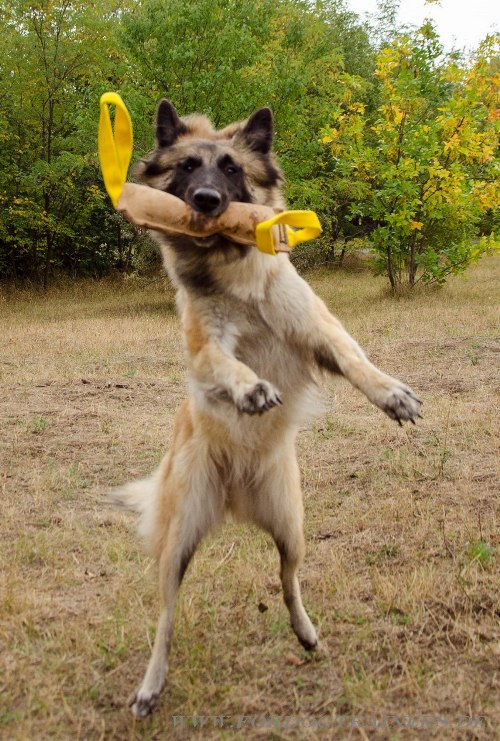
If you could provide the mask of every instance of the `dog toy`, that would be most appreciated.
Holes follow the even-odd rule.
[[[273,209],[262,205],[232,202],[219,217],[211,217],[196,211],[183,201],[175,196],[147,186],[126,182],[133,147],[132,124],[129,113],[121,97],[117,93],[109,92],[101,95],[98,146],[101,168],[106,189],[116,209],[133,224],[170,234],[183,234],[199,237],[205,237],[220,233],[236,242],[244,244],[255,244],[260,251],[273,255],[280,251],[288,252],[297,244],[317,237],[322,230],[317,215],[311,211],[285,211],[278,213]],[[113,130],[108,105],[114,105],[116,109]],[[291,227],[300,229],[295,232]]]

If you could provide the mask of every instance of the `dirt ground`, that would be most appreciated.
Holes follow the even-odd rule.
[[[443,290],[423,290],[396,299],[387,294],[384,281],[364,271],[311,273],[306,277],[379,366],[407,382],[423,397],[423,421],[400,428],[343,381],[324,381],[326,413],[299,435],[298,445],[304,485],[307,555],[300,577],[306,607],[319,630],[321,648],[311,657],[302,650],[290,629],[279,586],[277,552],[266,535],[231,523],[202,544],[189,569],[180,594],[168,684],[154,715],[143,721],[133,721],[125,701],[144,673],[158,615],[155,566],[142,552],[132,518],[103,504],[107,488],[153,471],[168,444],[175,410],[186,391],[182,348],[172,291],[164,281],[85,282],[44,295],[0,289],[1,510],[0,537],[0,739],[327,739],[492,739],[500,736],[500,650],[498,448],[498,258],[488,257],[464,278],[452,279]]]

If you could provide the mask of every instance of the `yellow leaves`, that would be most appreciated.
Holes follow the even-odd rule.
[[[441,179],[445,179],[449,178],[450,174],[449,170],[443,168],[438,159],[433,159],[432,164],[428,167],[429,176],[429,180],[432,180],[434,178]]]
[[[492,207],[491,199],[488,193],[480,193],[478,197],[482,208],[486,211],[488,208]]]
[[[322,144],[327,144],[331,143],[336,139],[338,138],[339,134],[339,130],[336,128],[332,128],[329,134],[325,135],[321,140]]]
[[[500,242],[498,238],[495,234],[481,236],[478,242],[477,246],[472,253],[475,259],[476,259],[486,252],[491,253],[500,253]]]
[[[393,119],[395,126],[399,126],[405,116],[405,114],[403,111],[396,107],[395,106],[392,110],[393,114]]]
[[[480,161],[483,163],[489,162],[489,161],[493,160],[494,156],[494,148],[491,146],[485,144],[482,149],[480,153]]]
[[[414,218],[415,214],[415,210],[408,204],[402,203],[398,210],[386,215],[387,221],[402,234],[409,236],[414,232],[421,232],[424,226],[424,222]]]
[[[483,249],[479,246],[475,246],[477,247],[472,248],[469,254],[471,259],[474,260],[478,259],[483,253]]]
[[[368,160],[359,160],[361,161],[351,163],[350,169],[356,181],[369,182],[373,177],[373,172],[372,163]]]
[[[500,182],[496,181],[484,182],[486,181],[475,181],[471,194],[479,205],[482,211],[498,208],[498,204],[500,203]]]
[[[94,198],[99,199],[104,199],[104,195],[101,188],[97,185],[95,184],[91,184],[93,185],[88,186],[87,190],[88,194]]]
[[[360,115],[364,115],[366,108],[366,106],[362,103],[359,102],[349,105],[348,110],[352,112],[360,114]]]
[[[342,102],[346,105],[350,104],[351,100],[352,100],[353,92],[349,87],[345,86],[343,91],[342,98]]]
[[[460,139],[458,133],[454,133],[448,141],[444,143],[443,148],[443,152],[447,153],[458,149],[460,145]]]
[[[464,78],[464,73],[462,69],[455,64],[449,63],[445,68],[441,74],[441,79],[444,81],[452,82],[456,84],[460,82]]]

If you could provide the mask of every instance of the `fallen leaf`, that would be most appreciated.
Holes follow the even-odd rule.
[[[335,533],[332,531],[324,531],[326,532],[318,533],[316,537],[319,540],[324,540],[329,539],[335,537]]]
[[[290,652],[284,655],[286,665],[301,666],[305,663],[305,661],[301,659],[293,653]]]

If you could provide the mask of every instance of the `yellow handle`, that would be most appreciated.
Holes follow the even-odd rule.
[[[125,183],[132,153],[133,144],[132,125],[131,119],[127,109],[122,99],[117,93],[107,92],[100,97],[100,116],[98,134],[98,151],[101,168],[106,189],[115,207],[118,201]],[[108,106],[113,104],[116,108],[113,132]]]
[[[316,213],[309,211],[285,211],[268,220],[257,225],[256,230],[256,246],[261,251],[270,254],[275,255],[275,241],[272,230],[272,227],[277,224],[281,224],[285,225],[286,233],[286,241],[289,247],[293,248],[299,243],[316,238],[321,233],[322,229]],[[300,228],[300,231],[294,231],[288,227]]]

